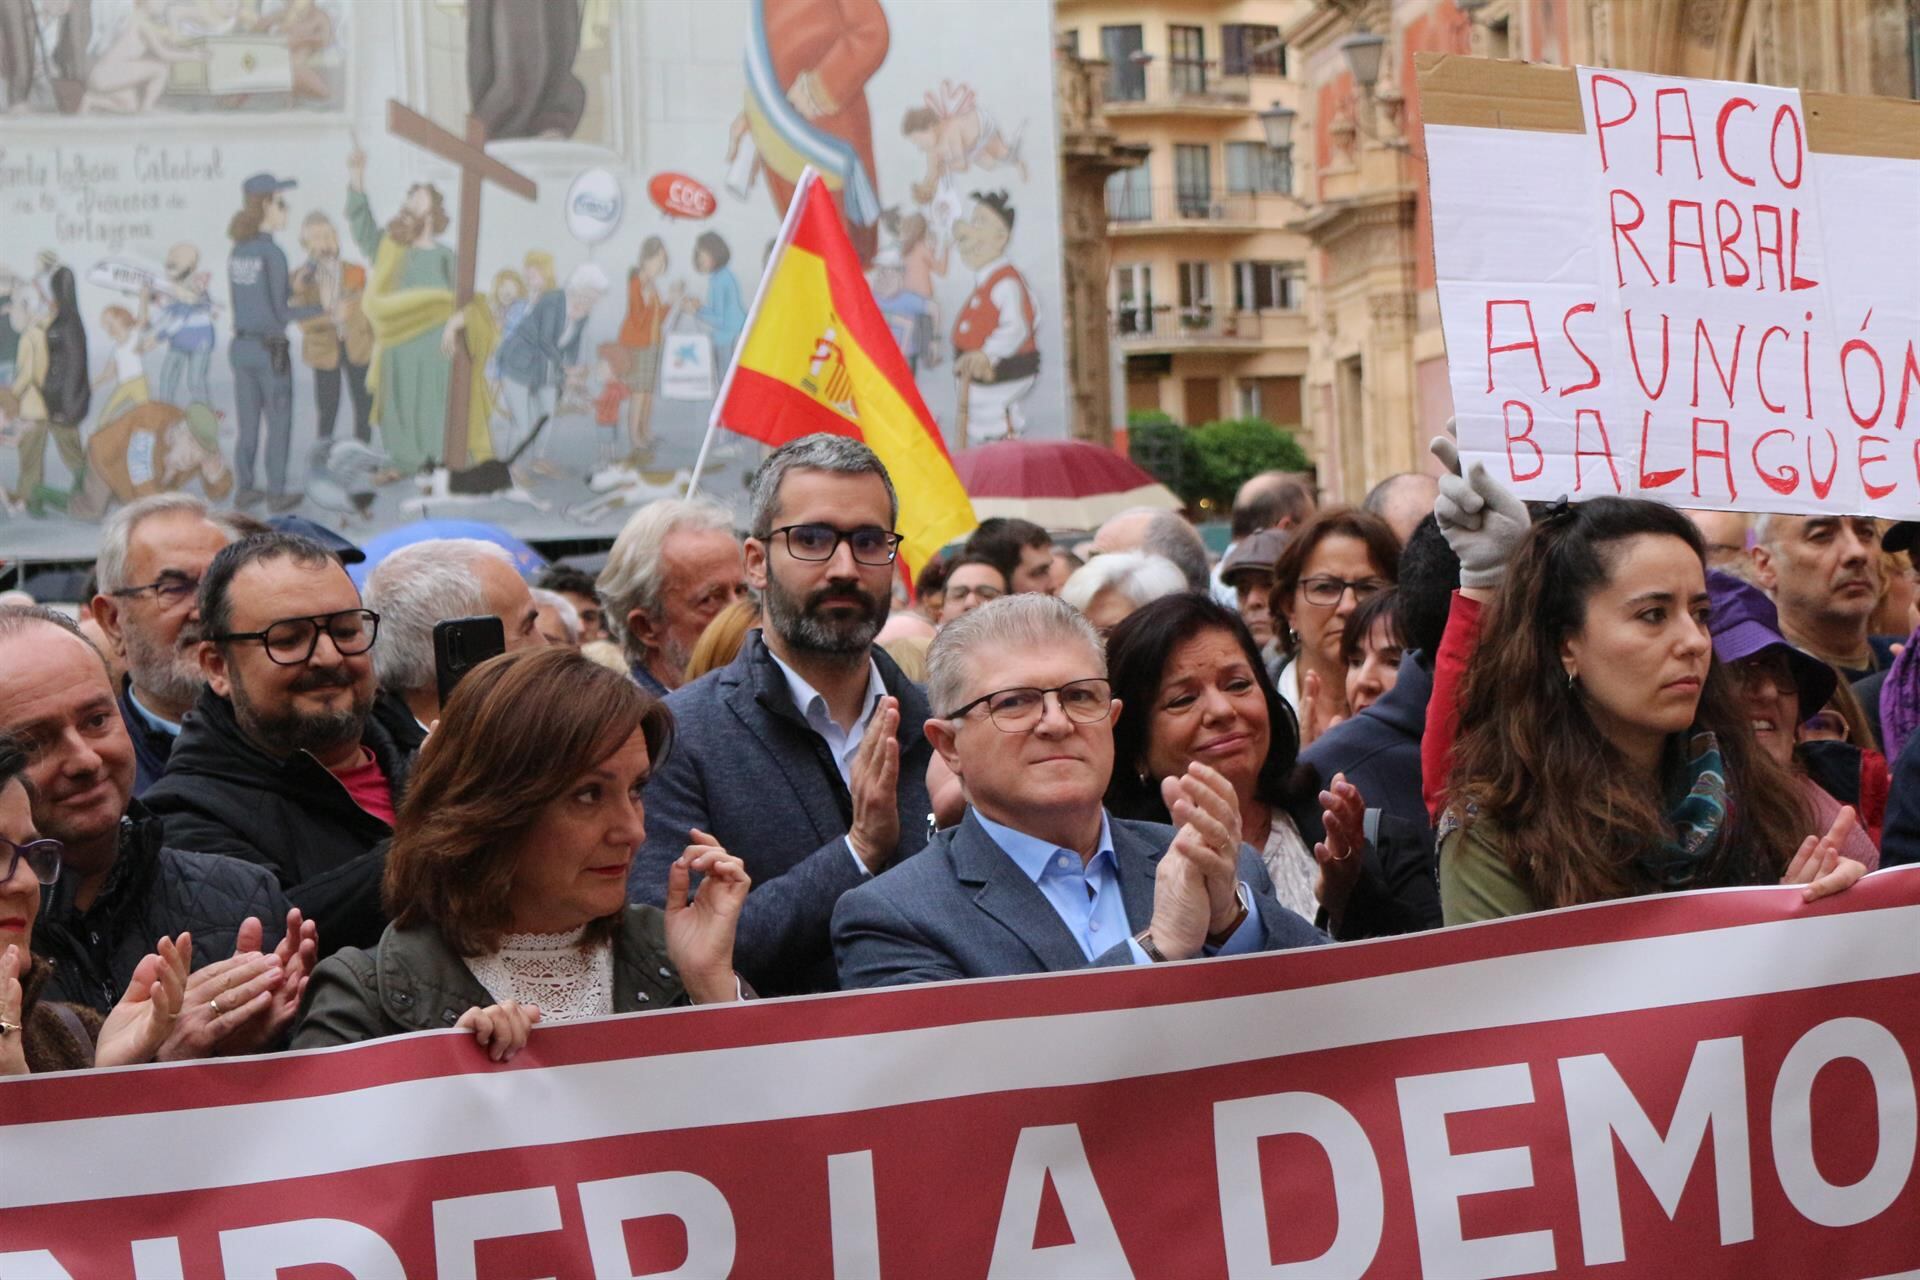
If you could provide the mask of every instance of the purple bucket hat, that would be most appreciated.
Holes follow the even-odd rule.
[[[1789,643],[1780,632],[1776,605],[1758,588],[1722,571],[1712,570],[1706,575],[1711,604],[1710,628],[1715,657],[1726,666],[1777,647],[1784,652],[1798,688],[1801,720],[1808,719],[1824,707],[1838,685],[1838,674],[1832,667]]]

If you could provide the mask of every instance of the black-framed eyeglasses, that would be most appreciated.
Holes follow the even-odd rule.
[[[831,560],[842,540],[848,544],[857,563],[874,566],[894,563],[902,537],[895,532],[874,526],[863,526],[846,532],[823,522],[784,526],[770,530],[767,537],[785,533],[789,554],[801,561],[818,562]]]
[[[994,727],[1009,733],[1026,732],[1038,725],[1044,716],[1046,695],[1053,695],[1062,711],[1069,719],[1079,723],[1097,723],[1111,714],[1111,683],[1103,678],[1086,678],[1051,688],[1015,687],[991,692],[964,705],[949,714],[946,719],[960,719],[984,704]]]
[[[337,652],[343,656],[353,656],[370,650],[376,638],[380,615],[370,610],[358,608],[328,614],[277,620],[261,631],[222,634],[208,638],[217,643],[256,641],[261,643],[269,659],[277,665],[299,666],[313,658],[321,633],[327,634]]]
[[[1336,606],[1347,590],[1354,591],[1356,603],[1363,601],[1383,589],[1387,585],[1375,577],[1354,581],[1331,576],[1317,576],[1300,580],[1299,587],[1307,603],[1318,606]]]
[[[116,589],[106,593],[114,598],[133,598],[149,592],[153,593],[156,599],[165,604],[176,604],[193,596],[198,590],[200,583],[199,577],[171,571],[163,574],[153,582]]]
[[[58,880],[64,858],[64,843],[56,839],[43,837],[20,845],[0,837],[0,858],[5,860],[7,870],[0,883],[11,880],[20,862],[24,860],[40,885],[51,886]]]

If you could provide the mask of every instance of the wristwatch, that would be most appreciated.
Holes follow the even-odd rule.
[[[1205,941],[1207,947],[1217,948],[1226,944],[1245,921],[1250,913],[1244,897],[1236,887],[1237,910],[1235,915],[1224,929],[1217,933],[1209,933]]]
[[[1155,945],[1149,928],[1134,936],[1133,940],[1148,957],[1151,962],[1156,963],[1166,962],[1167,958]]]

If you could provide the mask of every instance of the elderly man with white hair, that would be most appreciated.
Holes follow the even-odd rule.
[[[1205,543],[1193,525],[1177,512],[1139,506],[1119,513],[1102,524],[1093,541],[1095,551],[1102,555],[1125,551],[1140,551],[1167,559],[1183,574],[1188,590],[1207,591],[1210,585],[1210,566]]]
[[[438,622],[492,614],[502,623],[507,651],[543,645],[536,605],[510,554],[495,544],[475,539],[434,539],[412,544],[387,556],[367,576],[364,605],[380,615],[379,643],[371,651],[380,694],[374,715],[404,749],[415,750],[440,711],[433,633]]]
[[[1102,805],[1114,763],[1113,720],[1117,710],[1099,637],[1081,614],[1060,600],[1028,592],[992,601],[941,630],[929,654],[927,738],[964,786],[971,808],[959,826],[937,834],[923,851],[842,896],[833,912],[832,937],[841,984],[845,989],[1169,961],[1318,944],[1325,937],[1277,903],[1260,857],[1244,844],[1233,786],[1219,772],[1197,762],[1162,784],[1173,826],[1113,818]]]
[[[1073,573],[1062,586],[1059,597],[1081,612],[1102,637],[1132,612],[1159,598],[1192,589],[1178,567],[1163,557],[1134,550],[1100,554]]]
[[[653,502],[632,516],[617,538],[596,584],[604,608],[603,624],[624,650],[635,682],[660,698],[681,685],[694,644],[713,618],[729,604],[748,595],[743,555],[728,509],[708,499],[671,499]]]

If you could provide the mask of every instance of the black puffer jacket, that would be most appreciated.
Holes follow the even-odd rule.
[[[226,857],[163,847],[163,824],[135,801],[122,821],[118,857],[91,906],[83,912],[74,903],[79,877],[66,875],[45,894],[33,937],[35,953],[54,962],[46,998],[88,1006],[108,1014],[125,990],[139,961],[152,951],[160,937],[192,932],[194,969],[232,954],[239,925],[250,915],[261,919],[268,948],[278,944],[290,905],[269,871]]]
[[[208,689],[187,716],[168,762],[168,773],[143,797],[147,806],[164,819],[168,844],[237,857],[272,870],[291,903],[317,924],[322,955],[345,946],[373,947],[386,924],[379,896],[386,845],[392,833],[388,824],[357,806],[341,782],[306,751],[276,760],[248,741],[240,731],[230,702]],[[409,760],[377,721],[369,719],[361,737],[388,779],[397,810]]]

